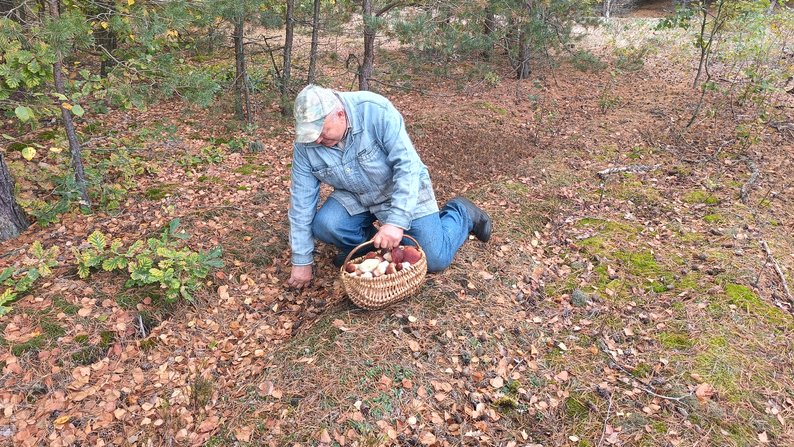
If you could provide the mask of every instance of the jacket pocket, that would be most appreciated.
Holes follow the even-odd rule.
[[[360,166],[362,173],[374,189],[385,189],[391,187],[392,177],[392,168],[388,165],[388,161],[384,153],[377,145],[373,144],[368,148],[357,153],[357,160]]]

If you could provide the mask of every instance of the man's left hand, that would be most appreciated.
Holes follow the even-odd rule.
[[[391,249],[399,246],[403,237],[403,229],[393,225],[383,224],[373,239],[374,246],[377,248],[386,248]]]

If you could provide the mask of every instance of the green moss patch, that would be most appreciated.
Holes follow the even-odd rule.
[[[178,185],[168,183],[164,183],[159,185],[153,186],[149,188],[144,192],[144,196],[148,199],[157,201],[162,199],[170,195],[177,189]]]
[[[754,292],[748,287],[743,285],[732,283],[728,283],[724,288],[728,303],[732,304],[752,314],[768,318],[772,323],[776,324],[791,323],[790,317],[785,313],[775,306],[764,301]]]
[[[28,352],[36,352],[44,346],[45,342],[45,338],[43,335],[39,335],[25,342],[14,345],[11,349],[13,356],[19,357]]]
[[[715,196],[707,191],[700,190],[696,190],[688,193],[683,197],[684,202],[692,204],[701,203],[709,205],[715,205],[719,203],[719,199]]]
[[[60,296],[55,296],[52,301],[54,306],[62,311],[67,315],[75,315],[79,311],[80,307],[74,304],[68,302],[64,297]]]
[[[249,163],[241,166],[235,169],[234,172],[240,174],[246,175],[250,175],[256,172],[267,172],[270,168],[269,166],[260,164]]]
[[[581,395],[573,395],[567,399],[564,404],[564,413],[567,418],[574,420],[581,420],[586,418],[589,414],[589,408],[587,404],[587,400]]]
[[[725,221],[724,217],[719,214],[709,214],[705,216],[704,215],[703,219],[706,223],[713,224],[721,223]]]
[[[667,349],[684,350],[690,349],[695,344],[689,333],[681,332],[661,332],[659,335],[659,340],[663,347]]]

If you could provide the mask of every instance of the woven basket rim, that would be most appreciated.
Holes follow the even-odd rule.
[[[361,248],[372,243],[373,239],[370,240],[360,244],[348,253],[348,255],[343,263],[339,268],[342,274],[348,274],[345,270],[345,265],[349,262],[357,261],[361,259],[366,255],[351,259],[351,255],[356,252]],[[408,238],[416,244],[415,247],[420,253],[420,259],[426,259],[426,254],[417,240],[409,235],[404,235],[403,238]],[[347,275],[350,277],[365,280],[393,277],[402,272],[402,270],[395,273],[371,278],[364,278],[357,276]],[[412,267],[420,262],[418,261],[410,266]]]
[[[349,253],[340,269],[340,274],[346,294],[354,304],[365,309],[375,310],[384,308],[403,300],[418,291],[424,281],[427,271],[427,255],[416,240],[412,237],[405,235],[415,243],[420,255],[419,260],[406,269],[372,278],[358,276],[345,271],[345,265],[351,261],[350,255],[373,241],[364,242]],[[353,258],[353,263],[364,259],[366,255]]]

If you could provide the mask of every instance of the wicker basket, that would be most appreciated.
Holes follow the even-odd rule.
[[[403,236],[413,241],[421,256],[419,260],[409,268],[393,273],[372,278],[364,278],[351,275],[345,272],[345,266],[350,260],[351,255],[364,247],[373,243],[372,241],[365,242],[354,249],[349,253],[340,269],[340,273],[345,290],[353,303],[362,308],[373,310],[383,308],[406,298],[416,292],[421,287],[427,272],[427,260],[426,255],[420,246],[417,240],[410,236]],[[364,257],[360,257],[353,261],[360,261]]]

